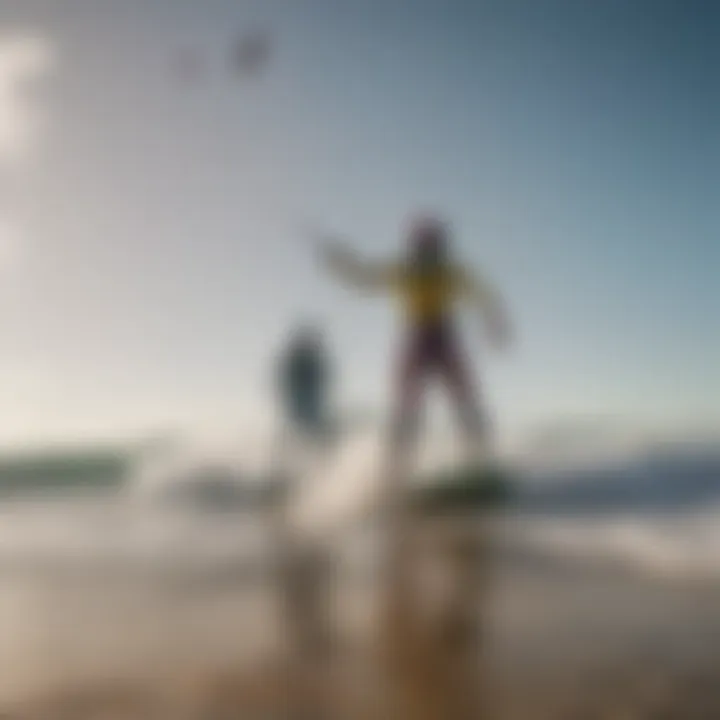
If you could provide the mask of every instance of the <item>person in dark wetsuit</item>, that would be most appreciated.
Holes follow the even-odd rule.
[[[326,439],[330,429],[328,413],[330,365],[321,332],[315,327],[306,323],[295,332],[281,358],[278,370],[278,382],[281,402],[286,421],[292,431],[304,438],[316,441]]]

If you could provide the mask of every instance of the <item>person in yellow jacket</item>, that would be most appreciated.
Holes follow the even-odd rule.
[[[488,282],[469,272],[452,258],[448,228],[442,221],[432,218],[421,218],[412,224],[408,236],[408,248],[402,261],[387,263],[369,263],[359,258],[346,247],[334,241],[325,241],[320,248],[324,262],[338,278],[362,290],[387,292],[397,297],[404,316],[404,328],[396,379],[396,404],[392,438],[401,447],[416,438],[421,412],[422,393],[427,377],[437,375],[444,381],[451,393],[467,437],[479,451],[487,449],[487,426],[477,390],[468,367],[468,362],[458,334],[455,318],[457,305],[465,300],[482,312],[489,340],[500,350],[509,342],[509,324],[500,296]]]

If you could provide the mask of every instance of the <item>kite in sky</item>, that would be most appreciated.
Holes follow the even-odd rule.
[[[229,69],[234,76],[246,78],[255,76],[261,72],[268,63],[272,50],[272,43],[269,33],[259,32],[248,33],[238,34],[230,47]],[[206,68],[206,59],[202,50],[196,47],[186,46],[177,52],[174,62],[174,72],[182,82],[195,82],[201,78]]]
[[[233,71],[244,76],[254,75],[262,71],[267,64],[271,53],[271,42],[268,33],[257,32],[249,34],[243,34],[238,37],[233,45],[231,62]]]

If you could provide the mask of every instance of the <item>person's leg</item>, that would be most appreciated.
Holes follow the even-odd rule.
[[[404,454],[412,443],[416,440],[422,415],[422,395],[426,361],[423,339],[418,333],[411,333],[406,340],[402,350],[396,376],[394,392],[395,398],[395,405],[391,431],[391,445],[395,454]]]
[[[442,350],[438,356],[438,369],[447,386],[459,417],[460,424],[473,456],[481,458],[487,455],[489,448],[489,429],[480,394],[469,372],[466,359],[457,338],[449,331],[444,339]]]

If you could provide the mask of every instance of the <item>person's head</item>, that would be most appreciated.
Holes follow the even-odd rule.
[[[441,220],[432,216],[421,216],[412,221],[408,234],[408,256],[411,263],[424,267],[432,267],[443,264],[447,261],[449,253],[449,233],[446,224]]]
[[[292,344],[294,348],[306,351],[321,352],[323,345],[323,335],[322,331],[318,325],[309,321],[305,321],[296,325],[292,338]]]

